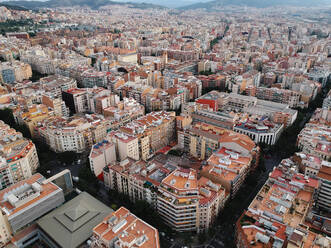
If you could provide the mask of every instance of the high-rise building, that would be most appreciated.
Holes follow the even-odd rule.
[[[197,174],[195,170],[191,169],[180,169],[173,172],[163,179],[161,185],[160,183],[157,207],[159,213],[163,220],[173,228],[173,230],[180,231],[196,231],[199,224],[199,217],[198,213],[199,203],[199,189],[197,181]]]
[[[331,213],[331,169],[331,163],[326,161],[323,161],[320,169],[317,175],[317,177],[320,181],[320,183],[318,191],[317,202],[316,200],[317,207],[329,213]]]
[[[187,231],[194,231],[201,232],[207,229],[212,225],[220,211],[223,207],[227,199],[228,195],[227,196],[225,190],[219,183],[213,183],[209,178],[201,177],[198,181],[197,176],[197,172],[193,169],[185,169],[181,168],[174,171],[164,178],[158,188],[159,192],[157,199],[157,210],[164,221],[175,230],[180,232]]]
[[[39,165],[39,161],[35,145],[29,139],[23,138],[22,134],[11,128],[7,125],[0,121],[0,189],[2,189],[19,182],[30,177],[34,174],[36,170]]]

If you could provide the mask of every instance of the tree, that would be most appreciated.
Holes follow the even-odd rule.
[[[0,120],[1,120],[8,125],[13,128],[17,131],[22,133],[23,136],[29,139],[31,138],[31,134],[29,128],[24,124],[17,124],[13,115],[13,111],[11,109],[7,108],[0,110]]]
[[[69,164],[74,162],[76,158],[77,154],[75,152],[71,151],[65,151],[67,152],[58,153],[57,156],[58,160],[62,162],[63,163]]]
[[[92,195],[97,195],[98,191],[100,186],[98,180],[95,176],[91,171],[89,161],[87,158],[87,163],[83,163],[80,168],[79,173],[79,181],[77,184],[78,188],[83,191],[85,191]]]
[[[205,231],[200,233],[199,232],[198,239],[200,244],[203,244],[205,241],[206,243],[206,241],[208,237],[207,233]]]

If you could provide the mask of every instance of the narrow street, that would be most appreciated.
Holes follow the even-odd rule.
[[[265,158],[265,172],[258,171],[249,175],[247,179],[241,187],[234,199],[230,200],[221,213],[216,222],[216,227],[217,231],[213,238],[209,243],[209,247],[220,248],[230,248],[235,247],[235,224],[238,219],[245,209],[247,209],[249,205],[259,191],[262,187],[268,178],[269,173],[281,162],[281,155],[283,151],[278,151],[274,153],[268,158]],[[315,109],[306,112],[302,120],[298,125],[301,130],[309,120],[314,113]],[[247,183],[252,181],[257,183],[254,185]],[[291,137],[292,139],[297,138],[295,137]]]
[[[258,171],[250,175],[241,187],[234,199],[230,200],[221,213],[216,222],[216,227],[217,231],[215,237],[208,243],[216,248],[226,248],[235,247],[234,241],[235,229],[235,223],[242,213],[249,205],[263,185],[266,181],[270,172],[271,172],[274,167],[278,165],[281,160],[279,155],[275,154],[272,157],[265,160],[266,170],[265,172]],[[247,182],[256,181],[256,185],[252,185]]]

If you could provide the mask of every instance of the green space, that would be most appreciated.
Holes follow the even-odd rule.
[[[40,78],[41,78],[49,76],[46,74],[42,74],[35,70],[32,70],[32,77],[29,79],[33,82],[36,82],[40,80]]]
[[[214,74],[211,70],[210,68],[208,71],[203,71],[199,72],[199,75],[203,75],[208,76]]]
[[[32,19],[22,19],[20,20],[8,20],[4,22],[0,22],[0,34],[4,35],[9,32],[27,32],[32,36],[34,36],[35,31],[46,26],[45,22],[44,24],[35,23]]]
[[[34,25],[34,23],[32,19],[24,19],[22,20],[8,20],[4,22],[0,22],[0,32],[3,36],[4,35],[8,32],[13,32],[26,31],[30,29],[30,27]]]
[[[213,47],[219,42],[219,40],[223,39],[221,37],[218,37],[214,38],[214,39],[210,41],[210,48],[212,51]]]

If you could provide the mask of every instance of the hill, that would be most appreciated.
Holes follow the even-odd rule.
[[[245,6],[250,7],[263,8],[277,6],[309,6],[324,5],[331,4],[331,0],[213,0],[215,1],[205,2],[201,2],[185,6],[178,8],[178,9],[182,10],[186,10],[203,8],[209,10],[210,10],[214,9],[218,7],[231,6]]]
[[[0,7],[5,7],[10,10],[25,11],[29,10],[25,8],[20,6],[15,6],[2,3],[0,3]]]
[[[61,7],[84,6],[90,7],[92,9],[98,9],[101,7],[111,5],[123,5],[128,4],[133,8],[145,9],[150,8],[156,8],[161,9],[165,8],[165,7],[158,5],[147,3],[137,3],[125,2],[127,3],[121,2],[117,2],[109,0],[49,0],[44,2],[38,1],[10,1],[4,2],[2,3],[8,6],[18,6],[23,7],[28,9],[51,8]]]

